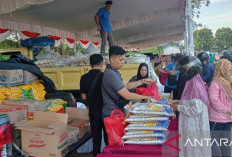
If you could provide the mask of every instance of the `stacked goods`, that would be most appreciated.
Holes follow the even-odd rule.
[[[124,143],[127,144],[162,144],[166,141],[168,133],[169,119],[169,117],[173,116],[173,112],[172,108],[168,105],[161,101],[159,101],[160,104],[154,101],[155,102],[141,103],[138,102],[131,106],[130,111],[133,114],[125,121],[130,124],[125,128],[126,133],[123,137]]]
[[[27,99],[23,98],[25,99],[4,99],[2,103],[3,105],[12,106],[26,106],[27,110],[27,118],[28,120],[32,120],[34,116],[34,112],[37,111],[42,111],[44,110],[44,106],[45,102],[43,101],[31,100]]]
[[[44,111],[47,112],[57,112],[62,110],[62,112],[64,112],[64,108],[67,106],[67,102],[61,99],[50,99],[45,101]]]
[[[42,111],[43,109],[45,97],[46,91],[45,93],[45,88],[42,83],[38,79],[38,77],[31,73],[27,71],[23,70],[12,70],[6,69],[8,70],[0,70],[0,104],[14,106],[26,106],[27,110],[27,119],[29,120],[33,119],[34,111]]]
[[[11,87],[4,86],[0,86],[0,102],[1,104],[4,99],[17,99],[19,98],[32,99],[36,100],[41,101],[45,99],[45,95],[46,93],[44,89],[46,89],[45,88],[42,83],[39,82],[41,81],[35,81],[35,82],[28,84],[19,85]]]
[[[162,93],[160,94],[161,100],[162,101],[163,101],[167,104],[166,102],[171,99],[171,94],[169,93]]]
[[[0,85],[7,86],[13,86],[21,84],[23,84],[23,70],[19,69],[18,70],[4,69],[5,70],[0,70]]]
[[[129,63],[130,64],[135,63],[139,63],[146,62],[146,58],[147,56],[143,54],[135,53],[133,54],[132,54],[128,57],[126,59],[128,64]]]

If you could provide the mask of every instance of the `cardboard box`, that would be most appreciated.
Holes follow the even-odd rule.
[[[67,129],[68,133],[67,131],[68,137],[68,145],[71,145],[79,140],[79,128],[74,127],[70,126],[68,126]]]
[[[23,70],[0,70],[0,85],[7,86],[13,86],[21,84],[23,84]]]
[[[34,120],[28,121],[20,125],[18,128],[21,129],[22,141],[22,147],[23,151],[25,151],[27,155],[31,156],[40,157],[60,157],[64,156],[67,152],[68,141],[67,140],[67,123],[68,115],[66,114],[54,113],[48,112],[44,112],[36,111],[34,115]]]
[[[25,84],[31,83],[38,80],[38,77],[32,73],[25,70],[23,72],[23,79]]]
[[[74,128],[78,129],[79,133],[79,139],[83,137],[88,130],[89,132],[89,114],[88,116],[89,110],[87,109],[83,109],[71,107],[66,107],[66,112],[68,115],[68,127],[71,128],[69,127],[74,127],[73,130]]]
[[[15,125],[11,125],[12,127],[12,140],[20,149],[21,147],[21,130],[20,129],[16,129],[16,126]]]
[[[12,106],[0,105],[0,114],[7,114],[11,124],[13,124],[23,120],[27,119],[27,110],[26,106]]]
[[[24,99],[16,99],[14,100],[4,99],[2,104],[4,105],[13,106],[17,105],[26,106],[27,108],[27,114],[30,118],[31,115],[33,117],[35,111],[43,111],[44,109],[45,102],[43,101],[30,100]]]

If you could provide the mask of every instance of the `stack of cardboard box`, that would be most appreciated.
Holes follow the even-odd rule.
[[[0,70],[0,85],[7,86],[13,86],[22,84],[26,84],[31,83],[37,80],[38,80],[37,76],[36,76],[33,74],[27,71],[19,69],[15,70],[9,69],[5,69],[7,70]]]

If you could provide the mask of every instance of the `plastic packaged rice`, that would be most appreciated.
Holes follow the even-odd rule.
[[[152,122],[139,122],[131,124],[128,126],[135,127],[145,127],[143,126],[148,127],[157,127],[168,128],[170,121],[168,120],[166,121]]]
[[[162,98],[171,99],[171,93],[162,93],[160,94],[161,100]]]
[[[168,103],[169,98],[166,98],[170,96],[171,95],[165,95],[164,93],[164,98],[160,101],[148,101],[147,103],[143,103],[137,102],[135,103],[128,109],[130,113],[125,121],[130,124],[124,129],[127,133],[123,136],[124,144],[154,144],[154,145],[158,144],[162,144],[166,141],[168,134],[168,127],[170,122],[169,117],[175,116],[174,115],[173,110]]]
[[[166,138],[164,137],[157,137],[153,138],[153,137],[151,138],[143,138],[129,139],[124,142],[124,144],[163,144],[166,140]]]
[[[168,101],[166,100],[160,100],[162,101],[157,101],[156,104],[158,104],[167,105],[168,103]]]
[[[168,113],[170,112],[171,114],[172,110],[172,109],[169,105],[165,104],[149,103],[151,104],[141,105],[140,105],[134,108],[133,110],[140,110],[145,111],[149,110],[162,112],[160,111],[168,112]]]
[[[145,134],[142,133],[138,134],[126,134],[121,138],[126,139],[141,138],[156,137],[166,137],[164,136],[166,135],[157,133],[155,134]]]
[[[124,144],[139,144],[152,145],[152,144],[155,145],[159,145],[160,143],[160,145],[164,143],[166,141],[164,140],[155,140],[151,141],[143,140],[127,140],[129,141],[125,141]]]
[[[152,130],[163,131],[167,131],[167,128],[162,127],[150,126],[130,126],[130,125],[125,128],[126,131],[135,130]]]
[[[151,115],[159,115],[160,117],[163,116],[171,117],[174,116],[173,112],[171,113],[163,112],[149,111],[151,110],[144,111],[135,110],[131,111],[131,113],[136,114]]]
[[[164,116],[168,116],[170,117],[174,115],[173,113],[173,109],[168,105],[159,104],[153,103],[149,103],[147,104],[138,104],[131,109],[130,112],[134,114],[138,114],[142,115],[140,114],[147,115],[153,115]]]
[[[131,131],[126,133],[126,135],[142,134],[158,134],[167,135],[167,131],[163,131],[151,130],[143,130],[137,131],[138,130],[134,131]]]
[[[144,117],[142,118],[141,116],[133,117],[131,115],[131,117],[125,120],[125,121],[129,123],[134,122],[147,122],[162,121],[169,120],[169,118],[167,117]]]

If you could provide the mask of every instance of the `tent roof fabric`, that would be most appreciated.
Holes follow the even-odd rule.
[[[125,45],[133,47],[137,46],[140,47],[147,47],[152,45],[156,45],[175,40],[182,40],[184,32],[185,26],[184,20],[185,12],[184,10],[185,0],[113,0],[113,4],[110,13],[110,19],[115,43],[122,46]],[[18,31],[25,31],[37,32],[46,35],[53,35],[61,37],[68,37],[77,40],[85,40],[100,41],[100,36],[94,21],[94,16],[99,8],[104,7],[105,0],[92,1],[82,0],[53,0],[39,5],[33,5],[10,12],[11,13],[0,14],[0,28],[7,28]]]

